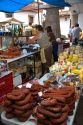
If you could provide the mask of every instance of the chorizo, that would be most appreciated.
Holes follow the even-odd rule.
[[[28,120],[28,118],[26,117],[20,117],[17,119],[21,122],[24,122]]]
[[[22,117],[25,117],[30,118],[28,117],[32,114],[32,110],[27,110],[29,111],[22,113],[24,114],[19,115]]]
[[[57,96],[56,98],[58,102],[65,103],[65,98],[63,97],[59,97]]]
[[[18,88],[13,90],[12,93],[20,93],[29,94],[30,90],[26,88],[22,87],[23,88]]]
[[[38,123],[41,123],[45,125],[52,125],[52,124],[49,120],[45,119],[46,120],[39,120],[38,118]]]
[[[15,116],[16,115],[20,115],[24,113],[24,111],[16,109],[14,111]]]
[[[67,125],[67,121],[64,121],[64,122],[59,125]]]
[[[23,106],[19,106],[15,104],[12,105],[13,108],[20,110],[27,110],[32,108],[32,104],[30,103],[27,104]]]
[[[56,118],[56,114],[54,113],[52,113],[52,112],[42,108],[39,106],[37,109],[39,113],[40,113],[44,115],[49,117]]]
[[[13,118],[14,118],[14,114],[12,113],[5,113],[6,118],[10,119]]]
[[[37,125],[45,125],[45,124],[37,122]]]
[[[8,114],[8,112],[12,112],[13,110],[13,108],[9,107],[4,107],[4,109]]]
[[[39,120],[40,119],[44,120],[45,118],[45,116],[43,114],[39,113],[37,113],[36,116]]]
[[[31,94],[30,94],[26,96],[24,100],[16,101],[16,104],[19,105],[23,105],[27,104],[30,100],[31,96]]]
[[[11,105],[12,102],[10,100],[6,99],[5,99],[3,104],[4,106],[8,106]]]
[[[25,94],[21,93],[20,94],[16,93],[17,94],[13,93],[15,94],[8,93],[7,96],[8,99],[10,100],[14,100],[14,101],[18,100],[22,100],[25,96]]]
[[[52,106],[57,104],[57,100],[55,99],[45,99],[47,100],[43,100],[41,103],[41,105],[46,106]]]
[[[70,109],[68,105],[67,104],[62,108],[62,112],[69,112]]]
[[[29,94],[30,92],[30,90],[26,88],[21,88],[21,91],[25,94]]]
[[[61,112],[62,110],[61,106],[57,106],[59,107],[46,107],[46,109],[55,113],[57,112]]]
[[[50,119],[53,124],[59,124],[63,122],[67,119],[68,113],[63,113],[61,117],[56,119]]]

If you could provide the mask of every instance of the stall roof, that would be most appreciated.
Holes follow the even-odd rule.
[[[0,22],[0,24],[4,24],[8,23],[17,24],[24,23],[14,18],[10,18],[12,19],[3,20],[5,21]]]

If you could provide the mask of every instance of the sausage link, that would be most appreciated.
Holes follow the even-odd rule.
[[[4,109],[8,114],[8,112],[12,112],[13,110],[13,108],[9,107],[4,107]]]
[[[36,116],[39,120],[40,119],[44,120],[45,118],[45,116],[43,114],[39,113],[37,113]]]
[[[43,100],[41,103],[41,105],[46,106],[52,106],[57,104],[57,100],[55,99],[45,99],[47,100]]]
[[[20,106],[13,104],[12,107],[19,110],[27,110],[32,108],[32,104],[30,103],[27,104],[23,106]]]
[[[40,123],[46,125],[52,125],[52,124],[49,120],[45,119],[46,120],[39,120],[38,118],[38,123]]]
[[[45,124],[38,122],[37,121],[37,125],[45,125]]]
[[[64,97],[59,97],[57,96],[56,98],[58,102],[65,103],[65,101],[66,101]]]
[[[70,109],[68,105],[67,104],[62,108],[62,112],[69,112]]]
[[[63,113],[61,117],[56,119],[50,119],[53,124],[59,124],[65,121],[66,120],[67,120],[68,113]]]
[[[25,94],[29,94],[30,92],[30,90],[26,88],[21,88],[21,91]]]
[[[59,112],[63,111],[62,110],[61,106],[57,106],[59,107],[46,107],[46,109],[55,113]]]
[[[30,118],[28,117],[32,114],[32,110],[28,110],[28,111],[20,115],[21,117],[25,117]]]
[[[27,104],[30,100],[31,96],[31,94],[30,94],[26,96],[24,100],[16,101],[16,104],[19,105],[23,105]]]
[[[11,105],[12,102],[10,100],[6,99],[4,100],[4,104],[2,105],[7,106]]]
[[[14,114],[12,113],[5,113],[6,118],[10,119],[13,118],[14,118]]]
[[[28,118],[26,117],[20,117],[17,119],[21,122],[24,122],[28,120]]]
[[[39,113],[40,113],[46,116],[56,118],[56,114],[54,113],[52,113],[52,112],[42,108],[39,106],[37,109]]]
[[[14,101],[18,100],[22,100],[25,96],[25,94],[21,93],[20,95],[16,93],[17,94],[13,93],[15,94],[8,93],[7,96],[8,99],[10,100],[14,100]]]
[[[20,115],[24,113],[24,111],[16,109],[14,111],[15,116],[16,115]]]
[[[67,125],[67,121],[64,121],[64,122],[59,125]]]

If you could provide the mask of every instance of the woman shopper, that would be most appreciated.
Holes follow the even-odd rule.
[[[37,35],[33,37],[33,38],[28,40],[27,42],[30,44],[38,43],[40,45],[41,51],[40,51],[42,66],[42,74],[43,74],[48,71],[48,69],[51,65],[52,51],[51,45],[49,41],[49,39],[47,35],[44,31],[42,26],[41,25],[37,25],[36,28]]]
[[[49,41],[51,42],[52,46],[52,50],[54,62],[57,61],[58,61],[58,42],[57,44],[56,39],[51,27],[52,26],[48,26],[46,27],[48,38],[49,36]]]

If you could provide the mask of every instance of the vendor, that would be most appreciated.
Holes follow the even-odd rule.
[[[47,26],[46,28],[47,34],[49,38],[50,43],[51,41],[52,46],[52,50],[54,62],[57,61],[58,61],[58,42],[57,44],[56,39],[51,27],[52,26]]]
[[[41,54],[41,60],[43,65],[41,66],[43,67],[42,72],[44,74],[46,70],[47,72],[48,67],[51,66],[52,51],[51,42],[50,44],[49,39],[47,35],[48,34],[45,34],[42,26],[41,25],[37,25],[37,27],[36,25],[37,35],[33,36],[32,39],[30,39],[27,41],[29,45],[30,44],[38,43],[40,45],[41,49],[40,56]]]

